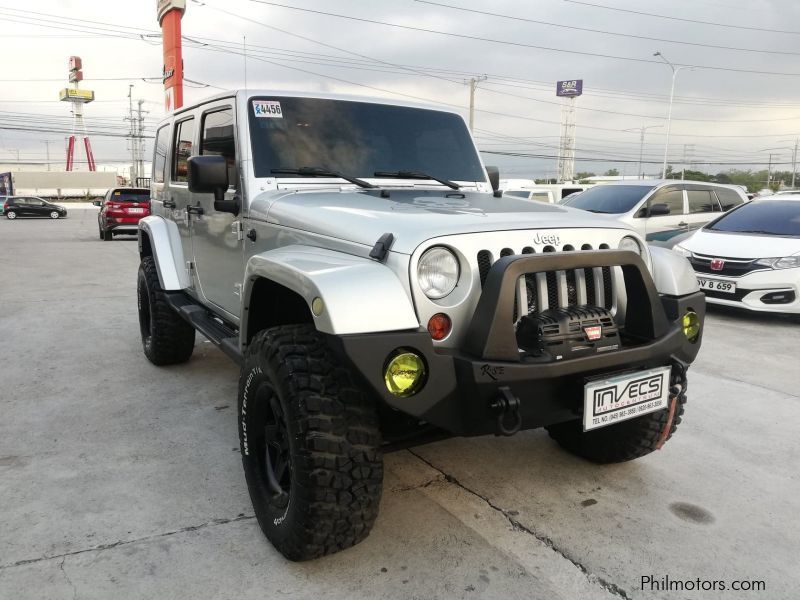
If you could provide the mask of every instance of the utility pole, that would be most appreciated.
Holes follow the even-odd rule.
[[[144,177],[144,165],[143,161],[144,153],[144,138],[143,134],[144,130],[144,115],[142,109],[143,99],[139,99],[137,103],[137,126],[136,130],[137,134],[136,144],[137,148],[137,165],[136,170],[138,178]],[[135,180],[132,185],[138,185]]]
[[[478,83],[486,80],[489,78],[485,75],[470,78],[467,82],[470,88],[469,107],[469,128],[471,133],[473,132],[474,122],[474,107],[475,93]]]
[[[129,91],[128,95],[129,105],[129,109],[128,116],[124,119],[129,121],[130,126],[129,131],[129,147],[131,154],[131,163],[130,178],[131,186],[135,186],[135,181],[138,176],[137,169],[138,154],[137,151],[138,140],[136,132],[137,121],[134,116],[132,97],[133,84],[129,84]]]
[[[767,180],[766,184],[768,189],[770,187],[771,179],[771,173],[772,157],[774,156],[778,156],[778,154],[776,153],[769,153],[768,169],[767,176]]]
[[[687,150],[690,155],[693,152],[695,144],[684,144],[683,155],[683,159],[681,175],[681,180],[685,180],[685,170],[687,158]]]
[[[47,171],[51,171],[50,158],[50,153],[49,148],[50,140],[44,140],[44,144],[46,145],[46,155],[47,167]]]
[[[792,172],[791,187],[793,190],[795,186],[796,164],[797,160],[798,144],[800,140],[796,138],[793,150],[792,159]]]
[[[640,150],[638,166],[638,171],[637,175],[639,179],[644,179],[644,174],[642,170],[643,154],[643,150],[646,130],[652,128],[659,128],[663,125],[658,125],[644,126],[644,125],[640,128],[630,128],[623,131],[629,132],[640,131]]]

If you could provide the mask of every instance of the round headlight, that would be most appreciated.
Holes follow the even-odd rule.
[[[632,251],[633,252],[640,256],[642,255],[642,248],[638,241],[634,238],[629,236],[624,236],[620,242],[619,247],[620,250]]]
[[[455,255],[445,247],[433,247],[425,252],[420,259],[417,270],[418,284],[427,297],[433,299],[443,298],[452,292],[456,285],[459,277],[459,262]]]

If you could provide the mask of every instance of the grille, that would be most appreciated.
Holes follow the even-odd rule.
[[[701,255],[693,255],[690,261],[695,272],[737,277],[742,276],[754,271],[761,270],[768,270],[768,267],[756,264],[756,259],[737,259],[721,257],[713,257]],[[712,259],[721,259],[725,261],[722,270],[711,270],[710,263]]]
[[[585,268],[562,271],[549,271],[536,274],[527,274],[521,277],[525,285],[518,285],[514,303],[514,321],[521,317],[519,306],[527,306],[527,314],[543,311],[549,309],[585,305],[596,306],[611,310],[614,305],[615,293],[611,267]],[[481,250],[476,254],[481,285],[484,285],[495,256],[502,257],[517,254],[534,254],[533,248],[526,246],[519,251],[509,248],[504,248],[494,253],[489,250]],[[555,248],[547,247],[544,252],[554,252]],[[592,250],[585,246],[582,250]]]

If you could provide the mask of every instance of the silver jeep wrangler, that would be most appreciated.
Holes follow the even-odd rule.
[[[158,127],[153,164],[152,214],[139,223],[138,310],[145,356],[156,366],[186,362],[193,352],[196,329],[241,365],[238,398],[239,438],[246,480],[259,525],[276,548],[291,560],[305,560],[344,549],[366,538],[377,516],[383,475],[382,453],[449,436],[509,435],[541,426],[566,450],[600,464],[634,459],[661,447],[677,429],[686,399],[686,371],[700,348],[705,304],[688,261],[666,249],[648,247],[631,228],[560,206],[501,196],[496,168],[484,167],[463,119],[452,112],[385,101],[250,91],[229,92],[175,112]]]

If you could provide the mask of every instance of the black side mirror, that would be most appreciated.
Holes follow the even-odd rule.
[[[238,200],[225,200],[225,193],[229,186],[227,161],[224,156],[214,155],[207,155],[203,156],[190,156],[187,162],[188,170],[188,183],[189,191],[195,193],[214,193],[214,209],[219,212],[226,212],[238,215],[240,208]]]
[[[103,202],[100,200],[96,200],[92,202],[93,205],[98,207],[102,206]]]
[[[493,190],[493,197],[502,197],[502,192],[499,188],[500,173],[498,168],[494,166],[487,166],[485,167],[487,175]]]
[[[671,212],[670,208],[667,204],[661,203],[652,204],[649,208],[649,216],[662,216],[669,215]]]

